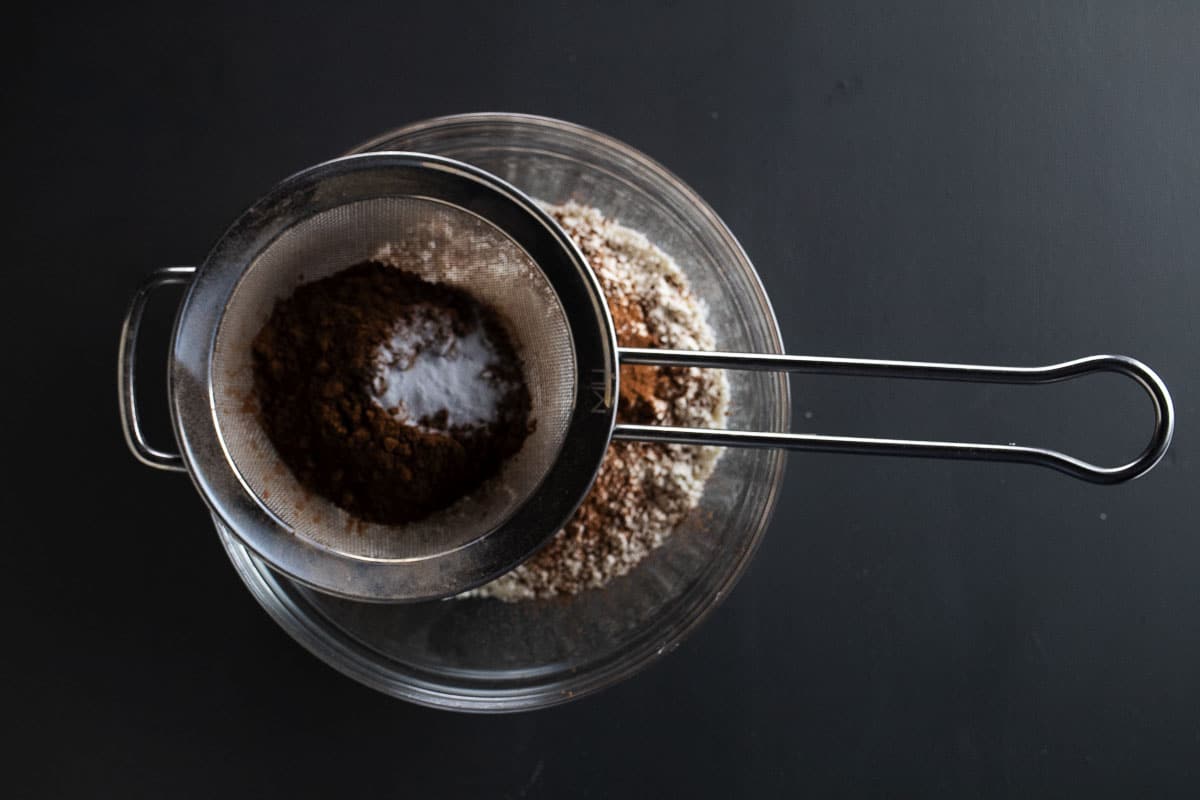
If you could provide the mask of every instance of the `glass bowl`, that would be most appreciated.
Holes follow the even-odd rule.
[[[754,554],[773,511],[786,460],[782,451],[728,449],[720,459],[697,508],[684,519],[664,545],[626,575],[602,588],[556,599],[508,604],[492,599],[447,600],[403,605],[368,604],[331,597],[301,586],[270,570],[217,521],[224,546],[243,581],[272,617],[307,649],[346,675],[390,695],[428,706],[483,712],[515,711],[550,706],[592,693],[632,675],[671,650],[726,597]],[[441,155],[468,162],[500,176],[536,199],[559,204],[571,200],[599,208],[606,216],[641,232],[676,260],[707,307],[718,350],[782,354],[782,343],[770,303],[748,258],[722,221],[696,193],[651,159],[619,141],[580,126],[533,116],[488,113],[435,118],[395,130],[352,151],[405,150]],[[730,372],[729,428],[787,431],[790,415],[788,384],[783,374]]]

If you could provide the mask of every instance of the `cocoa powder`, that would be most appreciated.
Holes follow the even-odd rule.
[[[364,520],[388,524],[416,520],[453,503],[495,474],[504,460],[518,451],[529,431],[530,398],[514,348],[497,314],[461,289],[427,281],[403,269],[367,261],[298,288],[289,298],[279,301],[253,343],[255,386],[262,425],[281,458],[302,485]],[[456,347],[467,340],[487,343],[490,360],[480,374],[495,395],[494,412],[489,419],[457,423],[450,408],[441,408],[414,418],[402,406],[385,407],[388,369],[409,370],[422,358],[448,369],[460,354]]]

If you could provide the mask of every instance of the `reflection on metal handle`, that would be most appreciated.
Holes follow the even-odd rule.
[[[135,396],[135,354],[138,333],[147,300],[152,291],[166,285],[190,283],[195,272],[194,267],[171,267],[159,270],[147,277],[139,287],[130,304],[124,319],[120,337],[118,357],[118,398],[123,431],[127,445],[137,459],[148,466],[166,470],[181,471],[185,470],[181,455],[156,449],[145,441],[137,412]]]
[[[1174,414],[1170,394],[1158,375],[1136,359],[1117,355],[1097,355],[1052,365],[1035,367],[1009,367],[881,360],[664,350],[641,348],[619,348],[620,363],[820,374],[1019,384],[1040,384],[1061,381],[1091,373],[1114,372],[1132,377],[1150,396],[1155,410],[1155,426],[1149,443],[1137,459],[1119,467],[1102,467],[1050,449],[1010,445],[718,430],[622,424],[615,426],[613,438],[674,443],[870,454],[1023,462],[1050,467],[1091,482],[1109,484],[1131,480],[1150,470],[1164,455],[1173,434]]]

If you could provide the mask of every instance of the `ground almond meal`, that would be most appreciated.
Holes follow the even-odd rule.
[[[592,490],[570,522],[537,554],[505,575],[467,595],[511,601],[551,597],[599,587],[624,574],[664,542],[674,528],[697,502],[722,450],[710,447],[617,441],[610,445]],[[681,269],[642,234],[605,219],[597,209],[572,204],[547,208],[581,249],[598,276],[611,311],[620,345],[710,351],[715,346],[702,304],[692,295]],[[631,366],[622,368],[618,422],[723,428],[729,390],[723,372],[679,367]]]

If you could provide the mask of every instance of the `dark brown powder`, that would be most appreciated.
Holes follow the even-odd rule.
[[[278,302],[253,344],[255,387],[262,423],[277,452],[302,485],[362,519],[386,524],[413,521],[451,504],[496,473],[503,461],[519,450],[530,429],[530,398],[513,346],[495,312],[460,289],[427,281],[405,270],[368,261],[298,288],[291,297]],[[432,318],[448,324],[454,338],[466,336],[481,328],[497,358],[487,365],[488,379],[498,393],[495,418],[484,424],[451,424],[447,409],[414,420],[405,418],[401,408],[384,409],[379,403],[380,349],[387,346],[398,326],[422,324]],[[420,357],[420,340],[409,356]]]
[[[618,421],[627,423],[650,424],[661,415],[662,403],[659,382],[664,372],[663,368],[650,365],[630,365],[621,367],[619,386]],[[628,347],[659,347],[663,344],[648,332],[642,307],[634,298],[612,292],[606,296],[620,345]]]

